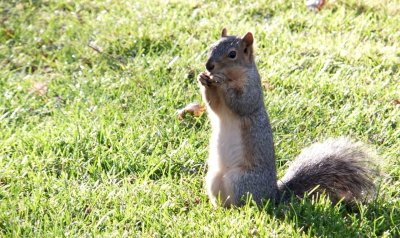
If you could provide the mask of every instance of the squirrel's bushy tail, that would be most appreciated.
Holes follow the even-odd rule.
[[[305,148],[292,164],[283,178],[279,181],[278,186],[281,197],[284,201],[293,194],[299,196],[303,196],[305,192],[309,191],[320,192],[325,192],[334,203],[342,199],[348,203],[355,201],[364,201],[374,195],[375,189],[374,178],[379,173],[375,164],[374,154],[361,143],[355,143],[345,138],[332,139],[332,138],[321,143],[317,143]]]

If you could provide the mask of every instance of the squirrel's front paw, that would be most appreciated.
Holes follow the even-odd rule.
[[[215,85],[219,85],[221,82],[218,77],[213,77],[208,74],[205,72],[204,72],[200,74],[199,73],[198,80],[203,86],[207,86],[209,87]]]
[[[201,73],[200,73],[198,77],[198,81],[204,86],[210,86],[212,85],[212,81],[210,75],[206,74],[208,73],[203,72]]]

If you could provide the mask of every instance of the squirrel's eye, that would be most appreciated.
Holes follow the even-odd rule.
[[[236,56],[236,51],[232,51],[230,52],[229,52],[228,56],[229,58],[234,59]]]

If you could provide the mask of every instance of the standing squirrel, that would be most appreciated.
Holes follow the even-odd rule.
[[[260,206],[265,199],[271,199],[277,201],[288,200],[291,195],[302,196],[308,191],[324,192],[334,201],[343,200],[350,203],[356,200],[362,200],[375,192],[374,178],[375,172],[372,154],[360,143],[354,143],[345,138],[329,139],[322,143],[314,144],[304,150],[290,166],[285,176],[279,181],[277,180],[273,139],[273,135],[267,112],[264,104],[260,76],[257,70],[253,54],[253,35],[249,32],[242,37],[232,36],[227,36],[227,30],[223,28],[220,40],[211,46],[209,57],[206,64],[207,71],[200,74],[198,78],[204,103],[205,102],[212,129],[209,148],[208,169],[206,177],[206,187],[208,195],[213,205],[221,205],[226,207],[243,205],[248,194]]]

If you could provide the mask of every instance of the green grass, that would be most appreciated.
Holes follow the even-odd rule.
[[[49,0],[13,1],[0,1],[0,237],[34,236],[39,237],[126,236],[162,237],[197,236],[224,237],[236,236],[279,237],[323,236],[330,237],[400,237],[400,101],[400,55],[400,1],[347,0],[328,1],[328,5],[319,13],[309,12],[302,1],[169,1],[135,1]],[[182,123],[176,119],[176,110],[193,101],[201,101],[195,78],[204,68],[207,47],[218,38],[223,26],[232,34],[255,33],[257,64],[264,83],[270,85],[264,96],[273,126],[279,176],[283,175],[288,163],[306,146],[327,137],[345,135],[368,143],[379,152],[384,171],[391,179],[383,184],[375,201],[351,210],[342,205],[333,206],[324,198],[316,200],[310,198],[279,205],[267,204],[263,210],[250,205],[237,209],[212,209],[203,187],[210,125],[205,114],[199,118],[188,117]]]

